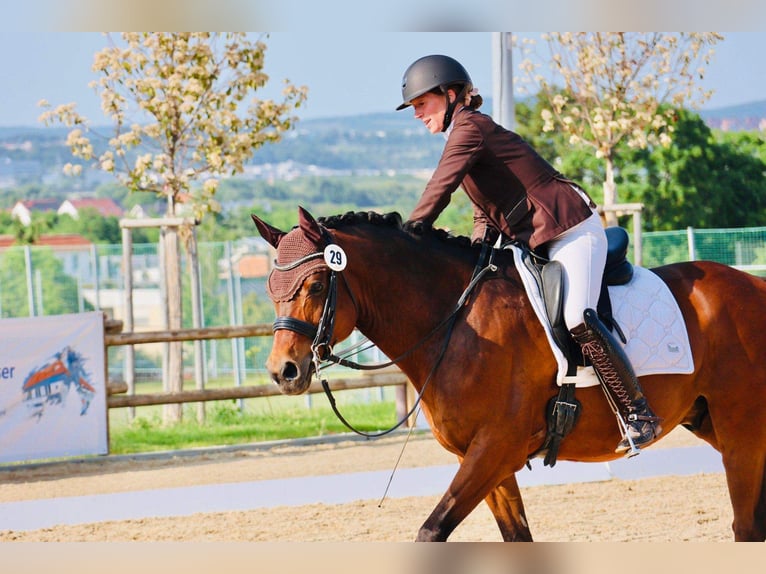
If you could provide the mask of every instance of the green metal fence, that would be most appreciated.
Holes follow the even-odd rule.
[[[755,274],[763,275],[766,270],[766,227],[755,228],[719,229],[698,229],[688,228],[687,230],[643,233],[643,263],[647,268],[685,260],[711,260],[730,265]]]

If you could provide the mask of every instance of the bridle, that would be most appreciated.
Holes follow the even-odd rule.
[[[408,420],[416,412],[424,392],[446,353],[457,317],[474,288],[485,274],[498,270],[493,262],[494,250],[486,244],[482,244],[482,250],[471,280],[459,299],[453,311],[421,339],[401,355],[387,362],[364,365],[333,354],[332,344],[336,315],[338,280],[339,271],[330,268],[327,294],[320,319],[316,326],[306,321],[289,316],[276,317],[272,328],[273,332],[280,330],[287,330],[304,336],[312,340],[311,348],[314,374],[323,388],[333,410],[338,418],[349,430],[368,438],[377,438],[393,432]],[[359,370],[375,370],[395,365],[418,349],[445,326],[448,327],[440,352],[411,409],[393,426],[386,430],[375,433],[368,433],[357,429],[348,422],[339,411],[326,379],[321,378],[320,372],[326,363],[340,365]],[[280,271],[289,271],[317,258],[325,257],[325,251],[317,251],[288,264],[280,265],[275,262],[274,269]],[[333,237],[327,229],[320,225],[327,247],[335,244]],[[345,277],[341,276],[358,315],[358,307],[352,291]]]
[[[335,310],[337,299],[337,271],[330,270],[328,286],[328,293],[319,322],[316,326],[306,321],[289,316],[276,317],[272,327],[273,332],[280,330],[287,330],[303,335],[312,340],[311,349],[314,363],[317,368],[332,352],[331,341],[333,335],[335,322]],[[274,269],[278,271],[288,271],[296,268],[310,261],[324,256],[324,252],[320,251],[308,255],[288,264],[280,265],[275,262]]]

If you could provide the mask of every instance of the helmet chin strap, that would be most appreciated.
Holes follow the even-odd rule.
[[[465,99],[467,85],[463,85],[459,93],[456,97],[454,101],[450,102],[449,96],[449,92],[446,88],[444,91],[445,99],[447,107],[445,113],[441,132],[445,132],[448,128],[451,122],[457,104]]]

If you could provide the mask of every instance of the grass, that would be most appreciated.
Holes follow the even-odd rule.
[[[126,408],[110,412],[110,454],[124,454],[214,446],[243,444],[266,441],[322,436],[350,432],[338,419],[325,400],[321,404],[317,396],[316,406],[307,407],[305,403],[292,400],[247,399],[242,410],[236,401],[219,401],[207,403],[205,422],[199,423],[196,418],[196,404],[185,405],[183,422],[171,425],[163,424],[161,407],[142,407],[136,410],[136,416],[130,421]],[[397,422],[394,401],[343,402],[338,398],[338,409],[350,423],[360,430],[370,432],[389,428]],[[277,399],[295,399],[295,397],[277,397]]]

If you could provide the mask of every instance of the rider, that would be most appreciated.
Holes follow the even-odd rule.
[[[448,204],[452,193],[461,185],[473,204],[474,218],[472,241],[494,243],[499,236],[527,244],[533,250],[561,263],[564,270],[564,320],[574,339],[590,359],[602,382],[608,387],[627,415],[627,431],[636,447],[652,442],[661,432],[659,420],[649,407],[622,347],[594,312],[599,298],[607,249],[606,235],[594,202],[579,186],[559,173],[516,133],[505,129],[478,110],[483,101],[466,70],[458,61],[443,55],[429,55],[416,60],[405,71],[402,83],[402,103],[397,110],[413,106],[415,118],[421,120],[431,133],[445,132],[446,144],[437,167],[407,222],[410,227],[430,227]],[[627,452],[631,446],[626,436],[617,446],[616,453]]]

